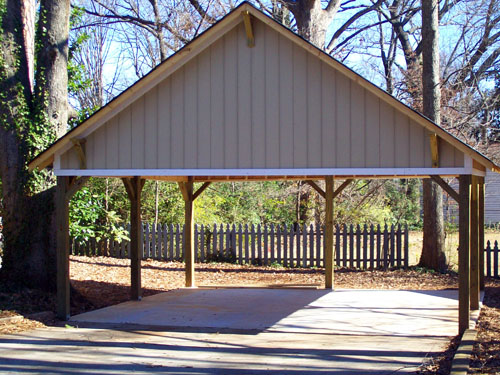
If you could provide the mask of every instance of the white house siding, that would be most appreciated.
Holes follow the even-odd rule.
[[[485,180],[485,224],[492,225],[500,223],[500,174],[487,170]],[[457,223],[458,221],[458,205],[454,200],[445,193],[444,194],[444,211],[445,219],[450,222]],[[454,189],[458,191],[458,183],[457,179],[451,179],[449,182]]]

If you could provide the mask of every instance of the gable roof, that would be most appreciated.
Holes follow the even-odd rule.
[[[53,163],[55,155],[60,155],[73,147],[73,140],[84,138],[96,130],[154,87],[161,80],[171,75],[232,29],[242,21],[241,12],[247,12],[258,20],[271,28],[289,40],[294,44],[302,48],[356,83],[385,103],[406,115],[410,119],[453,146],[483,166],[496,171],[500,170],[493,162],[428,119],[396,99],[383,90],[368,81],[347,67],[249,4],[245,2],[239,6],[176,53],[155,68],[149,73],[90,117],[57,141],[29,163],[29,170],[37,168],[42,169]]]

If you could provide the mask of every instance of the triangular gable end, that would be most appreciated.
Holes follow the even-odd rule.
[[[233,13],[200,38],[197,45],[188,48],[127,91],[125,99],[108,105],[108,111],[94,119],[72,138],[85,138],[84,154],[75,151],[70,141],[55,154],[56,175],[100,175],[104,176],[149,175],[153,176],[220,175],[378,175],[382,176],[439,174],[452,175],[471,173],[474,165],[471,156],[482,161],[478,167],[495,165],[433,124],[250,6],[245,4],[237,9],[252,14],[252,31],[256,46],[249,47],[245,26],[240,11]],[[432,157],[429,139],[434,132],[439,134],[439,168],[432,168]]]

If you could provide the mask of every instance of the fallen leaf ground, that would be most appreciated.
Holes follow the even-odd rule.
[[[72,292],[71,315],[123,302],[129,300],[130,270],[130,261],[126,259],[117,259],[106,257],[93,257],[71,256],[70,272]],[[196,264],[196,283],[201,286],[261,286],[272,287],[295,286],[322,286],[324,281],[323,269],[294,269],[279,267],[268,267],[220,263]],[[455,273],[441,274],[413,268],[409,270],[373,271],[335,270],[335,284],[337,288],[370,289],[384,289],[433,290],[457,288],[458,279]],[[57,325],[64,324],[54,319],[55,295],[32,290],[19,290],[0,285],[0,334],[18,332],[47,325]],[[473,365],[475,369],[473,373],[497,373],[500,369],[500,281],[488,280],[484,307],[479,320],[479,343],[476,347]],[[177,262],[164,262],[145,259],[142,263],[142,281],[144,297],[184,286],[184,264]],[[429,360],[427,365],[421,369],[420,374],[447,374],[458,342],[457,338],[453,338],[447,351]],[[13,323],[8,322],[10,315],[21,314],[24,318]]]

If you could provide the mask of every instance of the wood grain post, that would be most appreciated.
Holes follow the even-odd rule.
[[[143,250],[142,232],[141,207],[141,193],[145,181],[138,176],[130,178],[124,178],[123,181],[127,191],[131,206],[130,215],[131,219],[130,232],[130,247],[131,269],[131,285],[130,294],[131,300],[142,300],[141,275],[141,262]]]
[[[62,320],[68,320],[70,316],[70,293],[69,270],[69,200],[67,196],[67,192],[69,185],[69,177],[63,176],[57,176],[56,199],[57,243],[57,252],[57,317]]]
[[[193,213],[193,182],[192,177],[188,177],[188,182],[183,182],[179,184],[185,203],[185,229],[183,243],[184,247],[185,271],[185,283],[186,287],[195,287],[194,251],[194,237],[193,232],[194,228]]]
[[[470,206],[471,184],[471,175],[460,175],[459,180],[459,255],[459,334],[463,334],[469,327],[470,311],[470,271],[469,267],[470,263]]]
[[[69,232],[69,202],[72,196],[88,181],[89,177],[78,177],[58,176],[56,190],[56,232],[57,282],[57,317],[62,320],[68,320],[70,316],[70,289],[69,266],[69,249],[70,245]]]
[[[471,310],[479,310],[480,290],[479,267],[479,216],[478,193],[478,176],[471,176],[471,191],[470,214],[470,306]]]
[[[484,224],[484,202],[485,184],[484,186],[485,178],[483,177],[478,177],[478,209],[479,241],[479,268],[480,286],[480,290],[484,290],[485,285],[484,284],[485,262],[485,255]]]
[[[333,213],[334,207],[333,199],[334,189],[334,180],[333,176],[325,176],[325,201],[326,205],[325,212],[325,273],[325,289],[334,289],[334,239]]]

